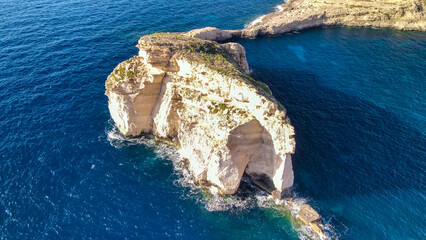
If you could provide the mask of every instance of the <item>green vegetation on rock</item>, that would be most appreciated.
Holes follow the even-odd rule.
[[[203,40],[186,36],[180,33],[155,33],[150,35],[142,37],[138,45],[141,46],[149,44],[153,44],[157,46],[167,47],[172,53],[174,52],[179,54],[191,62],[196,63],[203,64],[207,67],[222,74],[223,76],[233,78],[242,78],[244,79],[263,93],[268,97],[272,97],[272,94],[269,88],[265,83],[255,80],[250,76],[244,73],[240,66],[229,52],[217,42]]]
[[[117,85],[119,83],[125,80],[129,80],[134,79],[142,72],[138,69],[138,64],[136,58],[138,57],[134,57],[130,59],[123,62],[118,65],[108,77],[106,83],[106,89],[110,89]]]

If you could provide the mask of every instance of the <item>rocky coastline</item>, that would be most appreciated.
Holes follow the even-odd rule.
[[[241,37],[250,38],[267,35],[276,35],[288,32],[316,27],[323,26],[343,26],[362,27],[393,28],[399,30],[407,30],[426,31],[426,17],[425,12],[426,2],[422,0],[290,0],[289,2],[280,6],[280,10],[266,15],[257,23],[241,31]]]
[[[208,40],[219,41],[226,41],[231,39],[244,38],[253,38],[263,36],[279,35],[290,32],[317,27],[326,26],[341,26],[362,27],[391,28],[399,30],[414,31],[426,31],[426,16],[425,12],[426,2],[422,0],[290,0],[289,2],[278,6],[279,10],[263,16],[258,19],[244,29],[240,30],[221,30],[216,28],[210,27],[189,31],[188,35]]]
[[[237,43],[230,42],[221,44],[203,38],[217,38],[217,29],[211,27],[209,31],[202,30],[194,37],[194,32],[184,33],[158,33],[142,37],[138,42],[139,54],[119,64],[108,77],[105,84],[110,114],[120,132],[127,137],[151,136],[157,141],[163,142],[176,147],[185,166],[191,173],[195,183],[222,195],[234,194],[237,190],[244,174],[253,183],[273,196],[277,200],[285,201],[285,206],[294,207],[291,189],[294,177],[291,156],[295,151],[294,130],[284,108],[273,96],[269,88],[263,83],[252,79],[246,58],[244,47]],[[297,219],[322,238],[326,237],[320,216],[310,205],[304,204],[297,213]]]
[[[276,35],[319,26],[345,26],[393,28],[401,30],[426,31],[426,24],[424,10],[425,1],[419,0],[360,0],[292,0],[278,7],[279,11],[264,16],[242,30],[222,30],[212,27],[197,29],[184,33],[157,33],[143,37],[138,41],[139,54],[119,64],[108,77],[105,85],[109,109],[116,126],[122,134],[128,137],[147,135],[176,147],[196,183],[222,195],[233,194],[237,191],[244,173],[254,183],[277,199],[285,199],[287,207],[292,205],[291,190],[294,178],[291,156],[295,152],[294,130],[283,106],[274,97],[267,85],[252,78],[250,69],[246,59],[244,47],[237,43],[227,42],[231,39]],[[303,204],[298,211],[297,216],[301,224],[308,226],[322,238],[327,238],[321,216],[309,205]]]

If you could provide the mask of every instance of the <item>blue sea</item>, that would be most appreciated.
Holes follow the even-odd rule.
[[[118,0],[114,1],[72,0],[48,0],[16,1],[0,0],[0,240],[30,239],[310,239],[288,216],[262,204],[259,196],[250,196],[252,191],[249,183],[244,183],[238,196],[227,198],[212,197],[190,184],[176,159],[176,154],[169,147],[141,139],[128,141],[119,135],[110,118],[104,88],[105,79],[117,64],[137,54],[136,43],[140,36],[159,31],[186,31],[208,25],[226,29],[239,29],[261,15],[274,11],[274,7],[283,1],[271,0],[238,1],[234,0],[200,1],[178,0]],[[342,28],[320,28],[274,37],[238,40],[246,48],[248,61],[255,78],[268,84],[279,101],[285,105],[296,131],[297,148],[293,159],[296,195],[316,208],[324,218],[333,239],[426,239],[426,34],[385,29]]]

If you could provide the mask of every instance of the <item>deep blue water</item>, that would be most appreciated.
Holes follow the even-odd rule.
[[[333,225],[337,227],[343,239],[424,239],[426,226],[425,215],[425,179],[426,81],[426,33],[365,29],[328,28],[310,30],[297,34],[280,37],[240,41],[247,49],[248,61],[254,71],[254,77],[267,83],[278,98],[286,107],[296,131],[297,150],[293,162],[296,176],[297,192],[310,199],[323,215],[331,217]]]
[[[181,176],[168,157],[161,157],[154,147],[117,140],[111,141],[113,130],[104,93],[104,80],[118,63],[136,54],[135,45],[139,36],[157,31],[184,31],[209,25],[237,29],[260,15],[271,11],[281,1],[257,0],[242,3],[236,0],[206,1],[159,0],[155,1],[92,1],[86,0],[54,1],[50,0],[18,1],[0,0],[0,157],[0,239],[276,239],[297,239],[298,235],[288,220],[270,209],[258,208],[255,203],[240,203],[246,207],[213,212],[203,194],[179,183]],[[311,30],[279,37],[239,41],[246,47],[249,62],[256,78],[268,83],[275,95],[286,107],[296,129],[297,150],[294,159],[296,190],[300,196],[307,198],[334,227],[340,239],[425,239],[425,146],[426,34],[388,30],[333,28]]]

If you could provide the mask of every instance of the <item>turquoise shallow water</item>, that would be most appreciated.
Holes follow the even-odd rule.
[[[252,1],[242,4],[238,1],[94,1],[84,0],[62,1],[41,0],[16,2],[0,0],[0,143],[0,239],[272,239],[297,239],[302,235],[293,229],[289,220],[272,209],[259,207],[259,201],[244,190],[241,199],[210,199],[197,190],[192,190],[182,178],[182,172],[175,169],[171,158],[162,147],[124,141],[115,132],[111,123],[104,94],[104,80],[118,63],[136,54],[135,42],[142,35],[158,31],[184,31],[208,25],[237,29],[260,15],[271,11],[280,1]],[[240,41],[247,49],[249,63],[254,71],[254,77],[268,83],[275,95],[286,107],[296,129],[297,150],[294,159],[296,192],[317,208],[334,229],[339,239],[423,239],[425,235],[425,84],[426,34],[385,30],[333,28],[311,30],[279,37]]]

